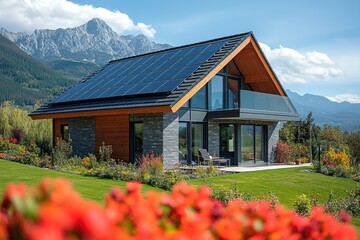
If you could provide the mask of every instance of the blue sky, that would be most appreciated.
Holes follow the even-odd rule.
[[[28,0],[0,0],[0,21],[6,29],[13,31],[25,31],[30,32],[37,28],[46,28],[73,27],[81,24],[94,17],[101,17],[116,31],[121,34],[134,34],[143,33],[156,42],[167,43],[176,46],[249,31],[253,31],[263,50],[284,87],[301,94],[308,93],[322,95],[338,101],[360,102],[360,1],[356,0],[278,1],[262,1],[198,0],[166,1],[162,0],[152,1],[147,0],[131,1],[103,0],[32,0],[30,4]],[[16,20],[9,17],[13,8],[18,16]]]

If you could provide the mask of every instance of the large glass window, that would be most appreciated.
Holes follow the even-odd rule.
[[[264,160],[264,127],[262,126],[255,126],[255,160]]]
[[[241,125],[241,148],[242,160],[245,161],[265,160],[264,135],[264,126],[248,125]]]
[[[192,156],[194,161],[197,161],[198,155],[198,149],[200,148],[204,148],[204,124],[200,123],[193,123],[192,125],[191,123],[192,129],[192,150],[193,156]]]
[[[230,109],[237,109],[239,106],[239,81],[236,79],[228,78],[227,83],[227,108]]]
[[[191,99],[191,108],[194,109],[205,109],[207,108],[206,103],[207,99],[206,92],[206,86],[205,84]]]
[[[229,153],[234,152],[235,146],[235,136],[234,125],[232,124],[221,124],[220,127],[220,152],[222,152]]]
[[[224,109],[224,77],[222,76],[216,75],[211,79],[210,84],[211,93],[210,100],[210,104],[211,110],[219,110]]]
[[[187,123],[183,122],[180,122],[179,125],[179,161],[181,162],[186,160],[187,159],[188,151],[187,140],[188,138]]]
[[[254,160],[254,126],[252,125],[241,125],[241,150],[242,160],[245,161]]]

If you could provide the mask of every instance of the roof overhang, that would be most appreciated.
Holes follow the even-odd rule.
[[[102,116],[111,115],[132,114],[154,113],[167,112],[171,112],[171,110],[170,106],[155,106],[153,107],[144,107],[132,108],[110,109],[97,110],[89,111],[84,111],[64,112],[54,113],[42,114],[30,115],[30,117],[34,120],[44,119],[55,118],[62,118],[79,117]]]

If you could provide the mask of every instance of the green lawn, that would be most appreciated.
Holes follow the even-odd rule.
[[[92,177],[87,177],[71,174],[64,173],[55,171],[38,168],[33,166],[25,165],[18,163],[4,160],[0,160],[0,199],[2,198],[4,187],[10,182],[16,182],[14,183],[23,182],[32,185],[36,185],[45,177],[56,178],[61,177],[71,181],[74,187],[84,198],[104,203],[104,198],[106,194],[114,187],[124,188],[126,183],[122,181],[106,179],[100,179]],[[159,191],[163,191],[163,190],[146,185],[142,186],[143,191],[154,190]]]
[[[291,209],[295,200],[301,193],[311,196],[318,193],[320,202],[323,203],[327,200],[330,189],[333,191],[335,197],[339,197],[346,196],[346,190],[354,189],[356,187],[357,183],[353,180],[328,176],[310,171],[311,167],[303,167],[301,168],[293,168],[274,170],[270,170],[251,172],[247,172],[208,178],[207,181],[211,183],[214,187],[228,187],[235,183],[242,192],[250,192],[257,196],[270,191],[276,194],[282,204]],[[352,218],[352,223],[357,227],[359,237],[360,235],[360,217]],[[205,181],[202,179],[189,180],[189,182],[194,185],[202,185]]]
[[[290,208],[297,197],[299,195],[303,193],[309,196],[316,194],[319,194],[320,201],[323,202],[327,199],[329,191],[333,190],[335,196],[346,196],[345,190],[355,189],[357,183],[349,179],[339,178],[326,176],[318,173],[312,172],[310,167],[302,167],[300,168],[291,168],[285,169],[250,172],[239,173],[214,177],[205,180],[209,182],[215,187],[228,187],[235,183],[240,191],[245,192],[250,192],[257,195],[271,191],[276,194],[282,204]],[[203,179],[189,180],[190,184],[199,185],[204,183]]]

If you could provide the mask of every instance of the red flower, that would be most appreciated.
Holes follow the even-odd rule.
[[[301,217],[279,205],[274,210],[268,202],[247,202],[239,200],[234,201],[225,206],[219,202],[211,199],[209,189],[205,187],[196,189],[184,183],[177,184],[171,193],[148,192],[145,197],[141,192],[140,183],[128,183],[126,192],[114,188],[106,197],[106,206],[102,207],[97,203],[82,199],[79,194],[73,191],[69,183],[61,179],[55,180],[45,179],[37,188],[30,188],[24,185],[15,185],[11,184],[6,188],[0,211],[0,239],[16,238],[37,239],[180,239],[303,239],[356,239],[355,230],[352,226],[338,222],[333,216],[324,213],[323,209],[319,208],[314,209],[309,218]],[[343,219],[348,221],[344,215]]]

